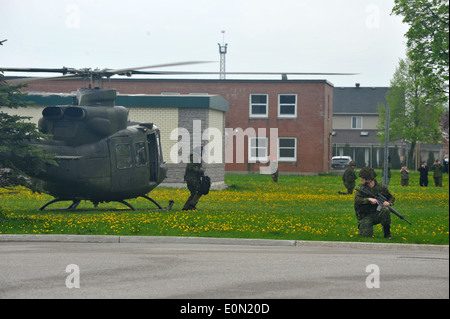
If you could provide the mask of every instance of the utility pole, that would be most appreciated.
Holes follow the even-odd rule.
[[[389,162],[388,164],[389,146],[389,136],[390,116],[390,108],[388,104],[386,108],[385,129],[385,142],[384,157],[383,174],[382,183],[387,186],[388,184],[388,168]]]
[[[220,79],[223,80],[226,78],[225,72],[226,72],[225,58],[227,51],[227,45],[225,42],[225,32],[223,29],[221,32],[223,35],[223,39],[222,44],[218,43],[219,47],[220,59]]]

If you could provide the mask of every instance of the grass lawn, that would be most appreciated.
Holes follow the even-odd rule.
[[[56,203],[41,213],[36,209],[53,198],[47,195],[32,193],[23,187],[10,190],[0,189],[0,234],[74,234],[107,235],[174,236],[187,236],[308,240],[341,241],[359,241],[434,244],[449,244],[449,183],[448,174],[444,175],[443,187],[435,187],[431,175],[429,187],[423,189],[419,185],[419,176],[417,172],[411,172],[410,187],[400,187],[400,174],[394,171],[389,188],[396,198],[395,208],[411,222],[412,226],[392,215],[391,230],[394,240],[384,239],[380,224],[374,227],[374,238],[360,238],[357,234],[357,223],[353,207],[353,196],[339,195],[338,191],[345,191],[340,175],[302,176],[280,176],[278,183],[272,182],[270,175],[226,175],[226,183],[231,186],[225,191],[212,191],[206,196],[202,197],[198,205],[199,211],[189,212],[180,210],[189,195],[187,189],[157,188],[149,195],[165,207],[170,199],[176,200],[172,211],[158,211],[153,204],[142,198],[128,201],[138,210],[134,212],[117,203],[102,203],[96,210],[90,202],[82,202],[76,211],[69,211],[56,209],[69,206],[70,202]]]

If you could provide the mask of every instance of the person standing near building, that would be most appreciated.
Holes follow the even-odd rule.
[[[428,185],[428,173],[429,169],[427,165],[426,166],[426,161],[423,161],[421,166],[417,169],[420,173],[420,178],[419,182],[420,186],[425,187],[429,186]]]
[[[356,162],[354,161],[350,161],[348,166],[343,175],[342,178],[344,185],[347,189],[347,193],[339,191],[339,194],[346,195],[352,195],[356,184],[355,182],[357,179],[356,172],[355,174]]]
[[[406,164],[404,167],[403,165],[400,171],[401,175],[401,186],[409,186],[409,175],[410,171],[408,170]]]
[[[436,188],[437,187],[442,187],[442,182],[443,176],[444,166],[441,164],[439,159],[437,159],[431,167],[431,169],[433,172],[433,176]]]
[[[373,226],[381,223],[384,234],[384,238],[391,238],[390,225],[391,225],[390,210],[386,207],[394,205],[395,197],[390,192],[386,186],[377,182],[376,177],[377,175],[373,168],[367,167],[363,167],[359,173],[359,177],[361,177],[361,184],[357,186],[354,201],[354,207],[358,223],[359,235],[362,237],[373,237]],[[377,200],[364,192],[364,190],[376,196],[380,194],[386,198],[386,201],[382,203],[383,208],[379,211],[377,210],[378,204]]]

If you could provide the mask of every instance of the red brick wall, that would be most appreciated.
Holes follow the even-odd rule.
[[[332,111],[333,87],[325,81],[240,81],[228,80],[224,81],[194,80],[113,80],[111,86],[121,94],[160,94],[164,92],[177,92],[182,94],[199,93],[219,94],[229,101],[230,110],[226,115],[225,128],[251,128],[267,128],[267,135],[269,135],[269,128],[278,128],[278,137],[297,137],[297,163],[279,163],[279,172],[302,173],[311,173],[328,172],[330,168],[331,152]],[[38,81],[29,83],[28,91],[43,91],[57,93],[69,93],[76,90],[82,84],[81,80],[75,81]],[[264,119],[249,119],[249,96],[253,93],[269,94],[269,117]],[[278,119],[278,94],[297,94],[297,119]],[[229,163],[225,166],[227,171],[258,171],[261,164],[237,163]],[[247,152],[243,158],[247,159]],[[105,81],[105,87],[109,86]]]

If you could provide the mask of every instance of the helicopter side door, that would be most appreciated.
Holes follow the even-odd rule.
[[[149,162],[146,150],[145,140],[141,139],[137,140],[129,137],[117,137],[109,140],[109,144],[111,160],[111,192],[126,193],[131,194],[135,191],[148,187],[149,174],[148,163]]]
[[[159,164],[159,151],[160,151],[159,147],[158,138],[156,134],[157,133],[151,133],[147,135],[149,158],[150,176],[149,178],[150,182],[157,182],[158,180],[158,176],[159,170],[158,172]]]

